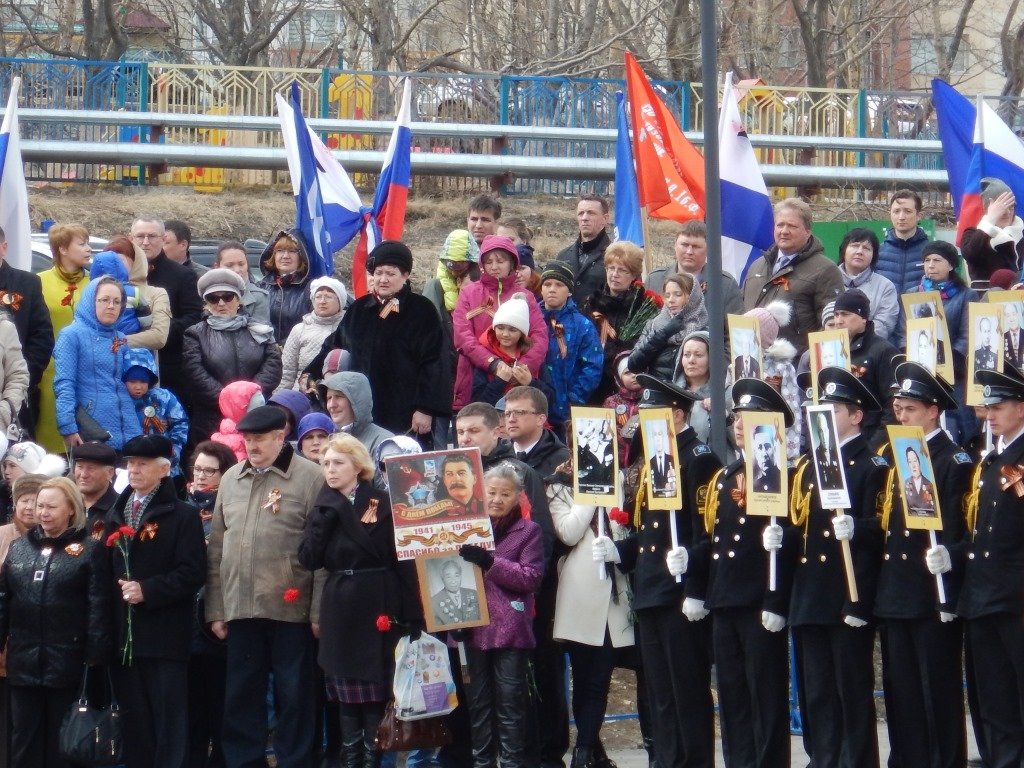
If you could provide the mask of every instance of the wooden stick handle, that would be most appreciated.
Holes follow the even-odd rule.
[[[853,564],[851,548],[849,540],[841,540],[841,545],[846,579],[850,601],[854,603],[859,602],[859,595],[856,582]]]
[[[601,537],[606,536],[605,517],[603,508],[598,507],[596,511],[598,518],[598,536]],[[607,579],[607,570],[604,562],[597,563],[599,579],[603,580]]]

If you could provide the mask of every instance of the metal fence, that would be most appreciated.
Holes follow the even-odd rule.
[[[0,59],[0,91],[6,91],[12,75],[23,77],[22,104],[27,108],[123,110],[217,115],[274,116],[276,93],[286,94],[294,81],[298,83],[304,111],[309,117],[393,120],[401,74],[339,70],[207,66],[183,64]],[[577,78],[417,73],[413,120],[448,123],[586,128],[615,128],[615,93],[625,88],[622,80]],[[758,84],[744,91],[740,106],[750,134],[839,137],[935,138],[934,114],[928,115],[927,94],[767,86]],[[173,128],[165,132],[136,127],[59,125],[24,120],[21,126],[25,139],[84,141],[160,142],[219,146],[280,147],[280,131]],[[521,139],[496,140],[457,136],[424,138],[413,147],[416,152],[471,154],[505,153],[531,157],[612,158],[614,146],[582,137],[577,141]],[[895,151],[816,151],[808,146],[758,149],[761,162],[770,165],[810,165],[870,168],[941,168],[941,156]],[[245,186],[277,186],[286,183],[280,172],[194,167],[175,169],[157,179],[162,184],[183,184],[205,189]],[[144,184],[152,181],[143,168],[129,166],[44,163],[32,165],[26,172],[34,180]],[[657,88],[685,130],[701,130],[703,121],[701,85],[687,82],[655,82]],[[610,192],[609,181],[518,179],[504,188],[504,192],[574,195],[589,191]],[[436,176],[416,178],[414,184],[419,193],[471,192],[489,187],[487,179]],[[383,150],[387,137],[351,133],[324,135],[327,145],[339,149]],[[360,186],[372,185],[373,177],[363,173],[355,179]],[[841,190],[840,197],[857,197],[860,189]]]

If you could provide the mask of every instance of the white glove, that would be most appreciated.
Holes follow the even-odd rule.
[[[770,524],[764,528],[762,538],[763,548],[768,552],[780,550],[782,546],[783,530],[779,524]]]
[[[703,600],[692,598],[685,598],[682,607],[682,611],[685,617],[691,622],[697,622],[702,620],[709,615],[709,611],[705,608],[705,604]]]
[[[670,550],[666,556],[666,562],[668,570],[673,577],[679,576],[686,573],[688,565],[688,551],[683,547],[675,547]]]
[[[620,557],[617,549],[613,541],[608,536],[596,536],[592,543],[592,554],[594,562],[609,562],[616,563],[620,562]]]
[[[948,623],[953,621],[957,618],[956,614],[943,611],[940,611],[940,619],[942,623]]]
[[[948,550],[944,545],[938,545],[929,549],[926,554],[925,561],[926,566],[931,574],[941,574],[951,570],[951,561]]]
[[[840,541],[847,541],[852,540],[854,532],[854,520],[851,516],[844,513],[841,513],[832,519],[832,523],[836,539]]]
[[[762,611],[761,618],[763,627],[768,631],[774,633],[781,631],[786,626],[786,619],[781,615],[768,611]]]
[[[867,622],[861,619],[851,615],[844,615],[844,623],[848,626],[852,628],[861,628],[866,626]]]

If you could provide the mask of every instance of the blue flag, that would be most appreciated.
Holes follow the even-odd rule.
[[[629,132],[629,122],[626,112],[624,94],[619,91],[616,95],[617,105],[617,137],[615,159],[615,203],[614,216],[616,240],[629,241],[643,248],[644,244],[642,213],[640,209],[636,175]]]

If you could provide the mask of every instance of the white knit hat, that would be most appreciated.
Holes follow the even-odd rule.
[[[518,292],[513,295],[498,308],[493,318],[492,327],[499,325],[505,325],[513,327],[522,332],[524,336],[528,335],[530,330],[529,313],[529,307],[523,293]]]
[[[310,285],[310,300],[314,298],[317,291],[323,288],[329,289],[337,296],[342,310],[345,309],[348,294],[346,289],[342,282],[332,277],[323,276],[312,281]]]

